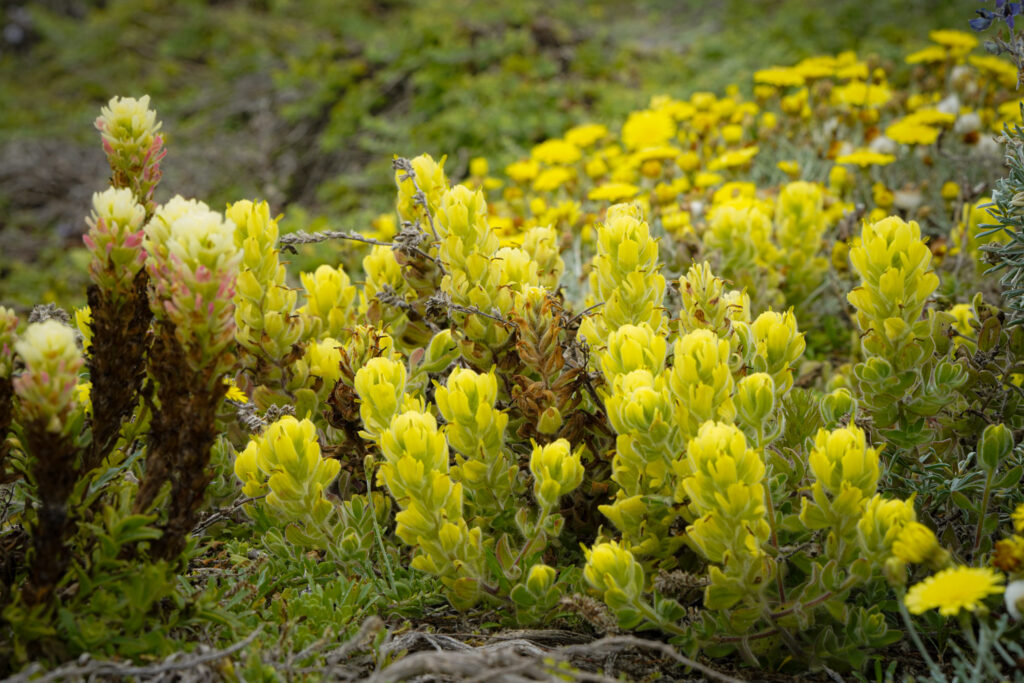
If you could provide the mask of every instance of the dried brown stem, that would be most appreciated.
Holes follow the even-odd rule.
[[[131,414],[138,402],[139,394],[145,375],[145,356],[147,345],[147,334],[151,318],[147,294],[148,277],[145,270],[140,270],[134,281],[131,293],[121,301],[114,298],[94,284],[88,288],[88,299],[92,315],[93,338],[88,363],[92,388],[92,447],[83,466],[86,472],[100,465],[117,441],[123,420]]]
[[[201,372],[190,371],[183,350],[175,338],[173,326],[162,322],[157,331],[150,356],[150,369],[156,380],[160,409],[153,412],[145,474],[134,505],[136,512],[148,512],[165,484],[171,484],[163,536],[154,541],[152,551],[156,558],[171,560],[179,555],[196,523],[206,488],[213,475],[209,468],[210,449],[217,436],[215,423],[217,407],[227,388],[222,382],[213,382]]]

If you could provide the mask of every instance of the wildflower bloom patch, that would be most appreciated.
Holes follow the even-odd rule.
[[[361,232],[284,233],[266,201],[239,199],[220,211],[195,198],[153,199],[165,142],[148,98],[112,100],[97,123],[112,171],[110,188],[95,195],[87,224],[91,305],[71,317],[40,307],[25,324],[0,307],[0,471],[20,507],[3,528],[29,561],[3,565],[1,653],[11,662],[96,652],[142,658],[168,650],[184,632],[255,633],[257,621],[289,623],[292,658],[320,657],[326,642],[343,631],[353,639],[322,661],[367,647],[388,663],[383,624],[450,614],[516,628],[549,624],[580,629],[654,631],[686,656],[794,674],[822,667],[860,673],[903,637],[1006,643],[1022,608],[1021,506],[1024,328],[1009,325],[1013,289],[1001,289],[986,265],[1012,266],[1020,194],[995,185],[990,206],[967,176],[991,167],[986,135],[1014,120],[1001,71],[977,56],[972,35],[940,30],[895,73],[851,52],[757,70],[750,100],[737,89],[655,98],[619,123],[584,122],[533,146],[500,173],[475,157],[462,184],[434,156],[394,157],[395,210]],[[338,245],[331,263],[289,273],[289,254],[312,242]],[[255,645],[236,665],[255,678],[273,667]],[[955,176],[947,159],[974,160]],[[942,78],[911,70],[924,63]]]

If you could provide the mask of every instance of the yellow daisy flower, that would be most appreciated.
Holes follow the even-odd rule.
[[[898,144],[915,145],[929,145],[934,143],[937,139],[940,131],[936,128],[905,119],[891,124],[885,130],[886,136]]]
[[[1018,72],[1016,66],[1002,58],[991,55],[983,55],[981,56],[973,55],[968,57],[968,62],[973,66],[983,72],[990,74],[999,80],[1004,87],[1012,87],[1016,85],[1018,77]]]
[[[223,381],[227,388],[225,396],[226,399],[242,403],[248,403],[248,396],[238,387],[232,379],[225,377]]]
[[[543,170],[534,180],[532,187],[534,191],[541,192],[551,192],[561,187],[572,180],[576,176],[571,169],[559,166]]]
[[[621,133],[622,142],[630,149],[639,149],[666,144],[676,133],[676,122],[668,112],[647,110],[632,112],[623,126]]]
[[[1012,518],[1015,530],[1019,533],[1024,533],[1024,504],[1020,504],[1012,514]]]
[[[710,162],[708,167],[710,171],[715,171],[726,168],[742,167],[750,163],[757,154],[760,149],[756,146],[752,146],[746,148],[730,151],[723,154]]]
[[[564,137],[567,142],[580,148],[584,149],[589,147],[608,135],[608,131],[607,127],[601,124],[583,124],[570,129],[566,132]]]
[[[549,139],[535,146],[531,151],[532,158],[549,165],[571,165],[580,159],[582,155],[580,150],[577,146],[562,139]]]
[[[769,85],[777,87],[800,86],[804,85],[805,77],[798,70],[791,67],[772,67],[754,72],[754,80],[755,84]]]
[[[945,61],[947,57],[947,53],[945,49],[940,46],[930,46],[910,54],[905,58],[906,64],[936,63]]]
[[[978,39],[974,36],[966,32],[948,29],[930,31],[929,37],[932,41],[949,49],[952,54],[959,56],[965,55],[978,45]]]
[[[836,159],[836,164],[855,165],[862,167],[862,168],[875,165],[882,166],[887,165],[895,161],[895,156],[872,151],[867,149],[861,149],[851,153],[841,156]]]
[[[629,200],[635,197],[640,189],[635,185],[627,183],[610,182],[599,186],[591,190],[588,194],[588,199],[596,201],[609,201],[615,203]]]
[[[539,163],[534,160],[517,161],[505,167],[505,171],[506,175],[515,182],[523,183],[536,177],[540,171]]]
[[[964,609],[975,611],[979,608],[986,596],[1003,593],[1004,576],[988,568],[976,568],[957,566],[940,572],[911,587],[907,593],[905,603],[909,611],[914,614],[920,614],[931,609],[938,609],[943,616],[954,616]]]

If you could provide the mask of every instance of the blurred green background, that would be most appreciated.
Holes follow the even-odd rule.
[[[537,142],[588,119],[615,125],[657,92],[682,97],[698,90],[723,91],[730,82],[749,91],[752,71],[774,64],[791,64],[808,55],[852,49],[896,62],[935,28],[966,28],[977,2],[918,0],[808,2],[804,0],[723,1],[673,0],[567,2],[528,0],[389,0],[267,0],[260,2],[0,0],[0,302],[24,310],[42,299],[72,306],[83,301],[86,257],[79,246],[91,194],[106,187],[107,169],[93,121],[110,97],[149,94],[164,124],[168,149],[158,201],[175,194],[200,197],[216,207],[240,198],[267,198],[274,212],[287,212],[287,227],[359,229],[393,204],[392,155],[448,155],[446,169],[453,179],[463,176],[471,157],[486,156],[497,170]]]

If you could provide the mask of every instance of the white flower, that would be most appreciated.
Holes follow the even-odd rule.
[[[82,356],[75,343],[75,335],[72,328],[54,319],[50,319],[43,322],[30,324],[14,345],[15,351],[24,360],[30,371],[52,371],[59,366],[60,361],[70,364]]]
[[[145,218],[145,208],[136,201],[133,192],[127,188],[115,188],[111,187],[105,191],[94,193],[92,200],[94,212],[93,220],[101,219],[109,225],[113,223],[133,231],[137,230]]]
[[[1024,604],[1024,580],[1017,580],[1010,583],[1005,590],[1004,597],[1008,611],[1014,619],[1019,620],[1022,618],[1022,614],[1021,609]]]

